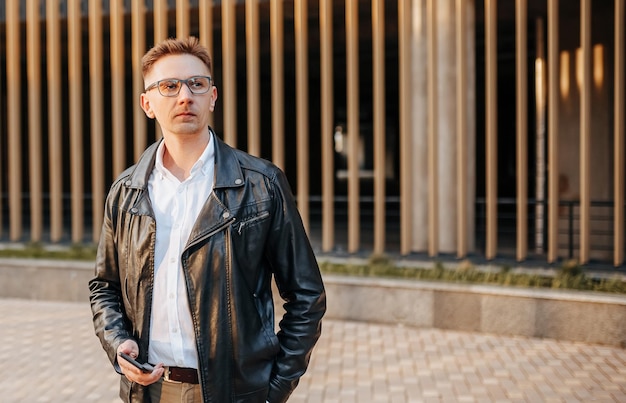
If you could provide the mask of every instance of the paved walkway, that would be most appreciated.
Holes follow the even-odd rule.
[[[322,337],[314,352],[310,369],[289,402],[328,402],[347,403],[394,402],[626,402],[626,350],[587,344],[515,337],[507,337],[431,329],[417,329],[394,326],[326,320]],[[32,402],[120,402],[117,397],[118,379],[93,333],[88,304],[0,299],[0,403]]]

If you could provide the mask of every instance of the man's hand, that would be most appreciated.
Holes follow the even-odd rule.
[[[139,384],[145,386],[149,385],[157,381],[162,377],[164,370],[162,363],[157,364],[151,373],[147,373],[142,371],[118,355],[118,363],[124,375],[131,381]],[[139,351],[137,343],[133,340],[126,340],[117,348],[117,354],[122,352],[134,358],[138,356]]]

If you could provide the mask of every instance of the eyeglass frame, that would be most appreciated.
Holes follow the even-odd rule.
[[[168,97],[174,97],[179,95],[183,83],[187,86],[191,93],[195,95],[200,95],[208,93],[214,85],[212,77],[208,76],[203,76],[199,75],[197,76],[192,76],[187,79],[183,79],[171,78],[159,80],[147,86],[143,91],[146,92],[155,88],[156,88],[161,96]],[[206,91],[202,92],[196,92],[190,87],[189,82],[193,80],[199,78],[203,78],[208,79],[209,83]],[[165,81],[175,82],[180,84],[176,93],[170,95],[166,95],[162,93],[159,84]]]

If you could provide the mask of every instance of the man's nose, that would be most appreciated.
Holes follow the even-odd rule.
[[[178,96],[179,100],[191,100],[193,96],[193,94],[188,84],[186,83],[181,83],[181,87]]]

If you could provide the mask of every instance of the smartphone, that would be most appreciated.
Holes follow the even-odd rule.
[[[143,372],[148,373],[152,372],[154,370],[154,366],[148,363],[143,363],[143,364],[139,362],[127,354],[121,352],[120,351],[119,356],[123,358],[134,366],[139,369]]]

